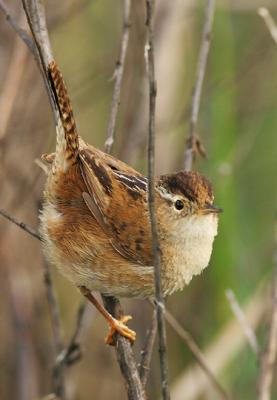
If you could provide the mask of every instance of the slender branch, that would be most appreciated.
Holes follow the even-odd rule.
[[[44,284],[45,284],[47,300],[49,308],[51,324],[53,333],[54,351],[56,355],[60,354],[63,349],[63,333],[60,314],[60,311],[56,294],[54,290],[52,279],[49,266],[46,260],[44,258],[43,262]],[[56,369],[54,364],[52,372],[52,376],[53,380],[52,382],[53,386],[53,390],[56,395],[62,399],[63,399],[65,394],[64,375],[64,368]]]
[[[155,291],[157,318],[157,322],[159,341],[160,367],[161,371],[162,391],[163,400],[168,400],[170,397],[168,382],[168,373],[166,341],[166,330],[164,316],[164,300],[162,295],[161,272],[161,260],[157,224],[155,210],[155,180],[154,176],[155,150],[155,115],[157,90],[155,76],[153,28],[154,0],[146,0],[146,22],[148,38],[146,47],[149,88],[149,105],[148,150],[148,201],[151,226],[153,256],[155,276]]]
[[[122,81],[126,57],[129,38],[130,24],[130,20],[131,0],[124,0],[123,32],[121,40],[121,44],[119,60],[117,61],[114,73],[115,82],[112,100],[110,116],[108,126],[107,134],[107,138],[105,144],[105,151],[110,154],[114,139],[116,122],[120,100]]]
[[[271,396],[271,388],[272,384],[274,367],[276,359],[277,351],[277,242],[276,240],[275,261],[275,269],[273,281],[272,298],[272,305],[270,321],[270,325],[268,335],[266,348],[263,354],[261,359],[261,363],[260,374],[258,384],[258,400],[270,400]]]
[[[205,156],[205,152],[199,138],[196,134],[196,127],[198,119],[202,90],[205,73],[210,46],[211,38],[211,34],[214,14],[215,6],[215,0],[207,0],[206,12],[199,55],[197,69],[195,86],[194,87],[192,97],[191,113],[188,137],[185,150],[184,157],[184,169],[187,171],[191,170],[195,154],[198,152],[199,153]]]
[[[256,355],[260,354],[259,353],[259,346],[257,338],[255,333],[252,328],[249,324],[243,311],[238,302],[234,293],[231,289],[227,289],[229,290],[226,290],[226,296],[230,304],[232,311],[234,315],[237,319],[241,326],[243,332],[251,348]]]
[[[147,332],[146,339],[144,347],[141,352],[141,360],[139,366],[139,371],[140,377],[143,387],[147,386],[146,385],[150,369],[150,364],[152,356],[157,330],[157,320],[156,311],[154,310],[152,318],[151,325],[148,331]]]
[[[26,224],[18,220],[6,211],[2,209],[0,209],[0,215],[1,215],[5,218],[19,227],[34,237],[39,240],[41,240],[41,236],[35,230],[31,228]]]
[[[62,365],[72,365],[81,359],[82,355],[80,345],[78,341],[79,337],[83,324],[85,310],[88,303],[86,301],[82,301],[79,306],[77,312],[76,321],[74,327],[74,329],[68,344],[61,352],[58,356],[56,362],[54,373],[58,375],[58,370],[64,366]]]
[[[128,398],[128,400],[146,400],[145,392],[141,382],[131,346],[130,341],[121,335],[117,335],[116,346],[117,359],[121,370],[122,375],[125,380]],[[123,315],[123,311],[119,301],[116,298],[107,296],[102,296],[106,308],[115,318],[119,319]]]
[[[183,328],[170,312],[166,310],[165,315],[166,320],[171,327],[186,344],[189,349],[193,355],[196,361],[205,373],[212,383],[222,399],[225,400],[230,399],[225,390],[218,381],[214,374],[211,370],[207,364],[203,354],[201,350],[196,343],[189,332]]]

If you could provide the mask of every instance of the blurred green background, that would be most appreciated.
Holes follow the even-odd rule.
[[[215,188],[216,203],[224,209],[209,268],[181,292],[168,299],[167,307],[191,334],[204,351],[208,362],[222,384],[234,399],[250,400],[256,397],[259,360],[245,340],[241,328],[234,318],[225,294],[227,288],[232,288],[256,332],[261,349],[263,349],[269,320],[269,286],[273,277],[274,231],[276,208],[277,137],[277,49],[263,21],[257,14],[257,7],[268,5],[277,22],[276,1],[221,1],[217,4],[210,52],[204,85],[197,131],[207,151],[207,159],[197,159],[195,167],[210,178]],[[42,258],[40,244],[16,227],[0,219],[0,283],[2,298],[0,309],[0,399],[38,399],[50,392],[51,370],[54,359],[52,333],[42,275]],[[33,60],[0,14],[0,88],[0,113],[1,117],[0,144],[1,179],[0,206],[33,227],[38,227],[38,216],[45,175],[33,161],[43,153],[54,150],[55,136],[52,118],[42,82]],[[56,1],[45,1],[53,50],[67,83],[80,133],[86,141],[102,148],[105,140],[113,86],[113,71],[118,58],[122,25],[122,1]],[[157,174],[181,169],[189,116],[190,104],[204,15],[205,1],[163,1],[158,2],[155,22],[156,66],[158,90],[156,162]],[[145,34],[145,14],[144,1],[133,1],[131,31],[124,78],[114,154],[146,174],[146,148],[148,95],[144,56]],[[81,361],[67,370],[67,399],[124,399],[125,391],[113,350],[103,344],[106,327],[100,316],[89,308],[86,313],[81,339],[84,355]],[[168,337],[170,378],[173,399],[215,399],[219,397],[203,374],[193,367],[194,359],[186,346],[169,326]],[[80,298],[76,290],[53,270],[53,279],[60,304],[65,343],[71,335]],[[141,301],[123,301],[124,308],[135,317],[130,325],[139,333],[135,348],[138,357],[151,317],[151,308]],[[159,398],[160,389],[157,348],[151,366],[148,390],[150,399]],[[25,21],[18,1],[10,3],[11,11],[23,27]],[[277,398],[277,381],[275,373],[272,398]]]

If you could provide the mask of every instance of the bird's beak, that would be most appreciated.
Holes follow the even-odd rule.
[[[200,210],[200,213],[203,214],[209,214],[211,213],[218,214],[224,211],[223,210],[223,209],[215,205],[210,204],[206,204],[204,208]]]

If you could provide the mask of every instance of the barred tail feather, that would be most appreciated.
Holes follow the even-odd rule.
[[[78,151],[79,147],[77,130],[71,104],[67,90],[61,73],[55,61],[52,61],[48,66],[48,71],[52,89],[61,120],[62,126],[57,126],[57,132],[56,155],[55,159],[57,164],[63,165],[63,169],[67,169],[71,165],[75,163],[78,156]]]

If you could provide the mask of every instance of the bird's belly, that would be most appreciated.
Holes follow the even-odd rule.
[[[144,266],[130,262],[114,250],[107,237],[100,228],[97,223],[93,224],[90,217],[90,223],[87,227],[84,222],[85,218],[80,218],[76,212],[74,221],[67,221],[67,215],[60,213],[52,204],[45,204],[43,211],[40,217],[41,222],[40,229],[43,240],[43,247],[44,253],[50,263],[57,267],[59,271],[77,287],[84,286],[93,291],[98,291],[104,294],[122,297],[128,297],[145,298],[152,297],[154,292],[153,270],[153,266]]]

